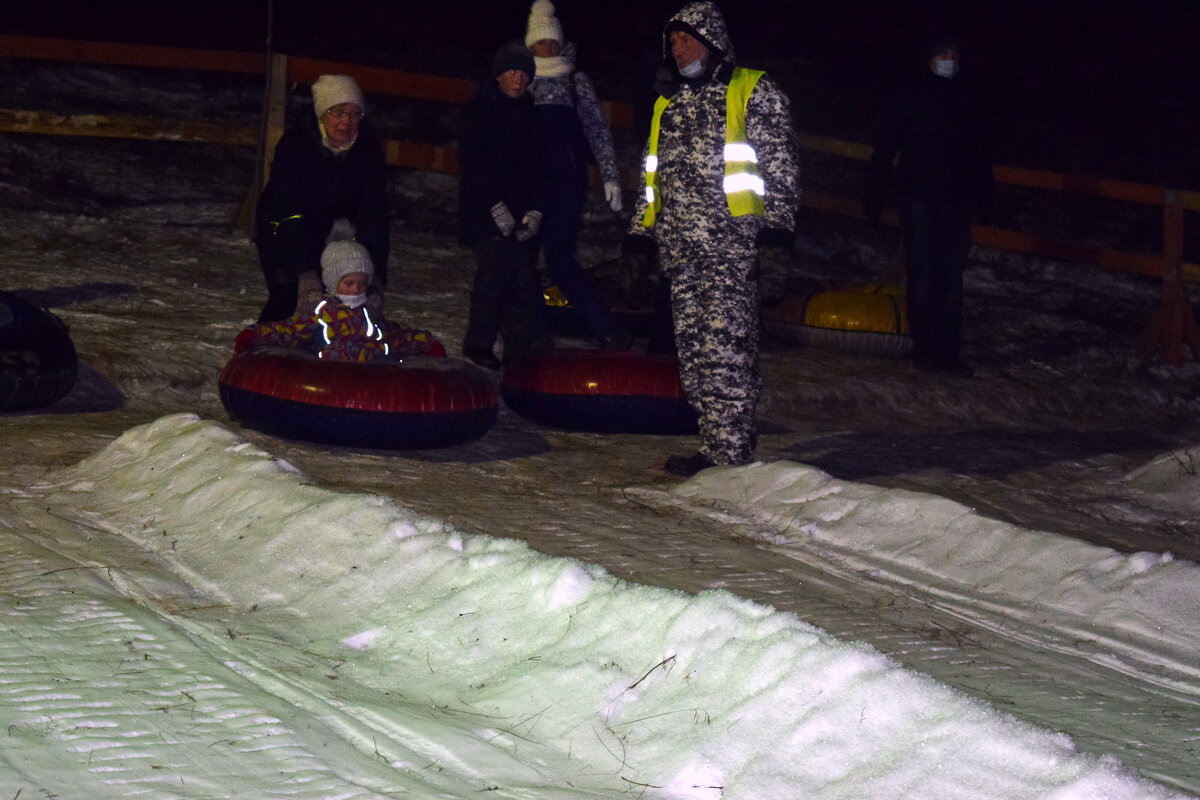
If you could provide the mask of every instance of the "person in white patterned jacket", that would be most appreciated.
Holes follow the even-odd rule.
[[[699,417],[700,448],[694,455],[669,457],[664,467],[673,474],[688,477],[712,465],[750,463],[756,446],[755,409],[762,388],[758,365],[758,291],[756,279],[760,250],[775,249],[784,253],[761,253],[763,259],[778,263],[791,253],[800,195],[797,141],[788,98],[764,72],[737,67],[723,17],[714,2],[690,2],[669,20],[664,30],[664,59],[671,72],[656,102],[645,157],[645,192],[638,199],[623,247],[626,253],[657,253],[661,273],[669,283],[683,389]]]
[[[537,0],[532,5],[524,41],[534,54],[536,73],[528,89],[535,101],[546,172],[547,205],[540,240],[550,278],[577,310],[591,338],[601,347],[624,350],[631,340],[628,332],[614,325],[609,310],[591,275],[581,267],[576,257],[577,238],[588,190],[589,151],[603,180],[605,199],[614,213],[621,211],[623,204],[612,134],[589,76],[575,68],[575,45],[565,40],[551,0]],[[549,321],[543,317],[542,324],[548,331]]]

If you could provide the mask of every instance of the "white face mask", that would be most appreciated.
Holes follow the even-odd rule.
[[[952,59],[935,59],[933,63],[933,70],[939,77],[948,78],[953,78],[958,72],[958,64],[956,60]]]
[[[348,295],[340,294],[336,295],[339,300],[346,305],[352,308],[357,308],[363,305],[367,299],[367,294],[363,293],[364,294]]]
[[[684,66],[679,68],[679,72],[686,78],[694,78],[700,76],[704,70],[704,64],[698,59],[697,59]]]

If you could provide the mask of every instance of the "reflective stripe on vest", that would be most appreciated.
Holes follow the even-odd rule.
[[[726,94],[726,126],[723,156],[725,167],[723,185],[731,215],[738,216],[749,214],[763,215],[764,209],[765,185],[758,171],[756,152],[747,139],[745,120],[749,100],[755,86],[764,73],[761,71],[735,67]],[[662,204],[661,192],[658,187],[657,169],[658,165],[657,148],[662,113],[670,102],[668,98],[660,96],[656,101],[652,118],[644,174],[645,195],[647,204],[642,223],[644,227],[652,227]]]

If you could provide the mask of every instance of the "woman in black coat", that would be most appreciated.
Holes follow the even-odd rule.
[[[372,292],[382,301],[382,289],[386,285],[389,248],[389,215],[383,149],[364,115],[363,94],[352,77],[341,75],[322,75],[313,85],[313,113],[283,135],[276,148],[268,182],[257,207],[255,239],[269,296],[259,318],[260,323],[289,317],[301,302],[321,293],[319,260],[334,222],[342,217],[354,226],[356,240],[366,247],[376,268]]]

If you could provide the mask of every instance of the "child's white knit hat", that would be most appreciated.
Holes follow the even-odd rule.
[[[374,276],[374,265],[366,248],[353,239],[355,231],[349,220],[339,219],[334,224],[320,259],[322,274],[322,281],[327,292],[334,293],[340,280],[351,273],[362,272],[367,275],[368,281]]]

